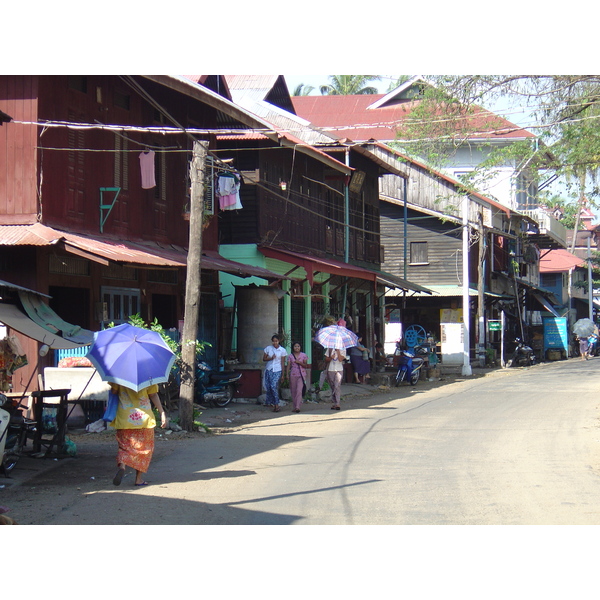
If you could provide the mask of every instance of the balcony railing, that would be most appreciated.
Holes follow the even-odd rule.
[[[521,210],[520,213],[531,218],[537,222],[539,226],[540,234],[547,236],[564,247],[566,246],[567,234],[567,228],[561,223],[553,217],[541,209],[536,209],[534,210]]]

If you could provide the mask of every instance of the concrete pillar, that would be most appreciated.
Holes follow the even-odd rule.
[[[255,363],[262,364],[263,349],[270,344],[272,335],[278,332],[278,313],[279,299],[274,290],[268,287],[256,287],[236,286],[236,294],[238,325],[237,334],[237,347],[239,362],[244,363]]]

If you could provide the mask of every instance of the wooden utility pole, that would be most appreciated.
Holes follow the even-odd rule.
[[[191,189],[190,200],[189,242],[188,249],[183,334],[182,335],[182,358],[179,409],[179,424],[184,430],[191,431],[193,427],[193,410],[195,379],[196,351],[201,291],[201,272],[202,236],[204,205],[204,176],[208,142],[193,141],[193,154],[190,166]]]

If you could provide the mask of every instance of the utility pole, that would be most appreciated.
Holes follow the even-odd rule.
[[[189,236],[186,277],[184,323],[182,336],[181,365],[181,378],[179,408],[180,425],[184,430],[191,431],[193,427],[193,408],[195,381],[196,349],[200,304],[201,288],[202,231],[204,207],[204,176],[208,142],[204,141],[194,141],[192,159],[190,165],[190,178],[191,182]]]
[[[472,376],[472,371],[470,361],[470,308],[469,285],[469,196],[465,194],[463,200],[463,230],[462,234],[463,290],[463,331],[464,335],[463,346],[463,357],[462,376]]]

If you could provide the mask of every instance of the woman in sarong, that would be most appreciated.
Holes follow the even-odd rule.
[[[120,396],[116,419],[109,424],[117,430],[116,435],[118,445],[117,462],[118,470],[113,480],[114,485],[120,485],[127,466],[132,468],[136,471],[135,486],[147,485],[143,475],[148,471],[154,448],[154,429],[156,425],[156,420],[152,408],[153,404],[158,411],[161,419],[161,427],[166,428],[167,424],[167,417],[158,395],[158,385],[152,385],[137,392],[129,388],[111,383],[111,389]]]

